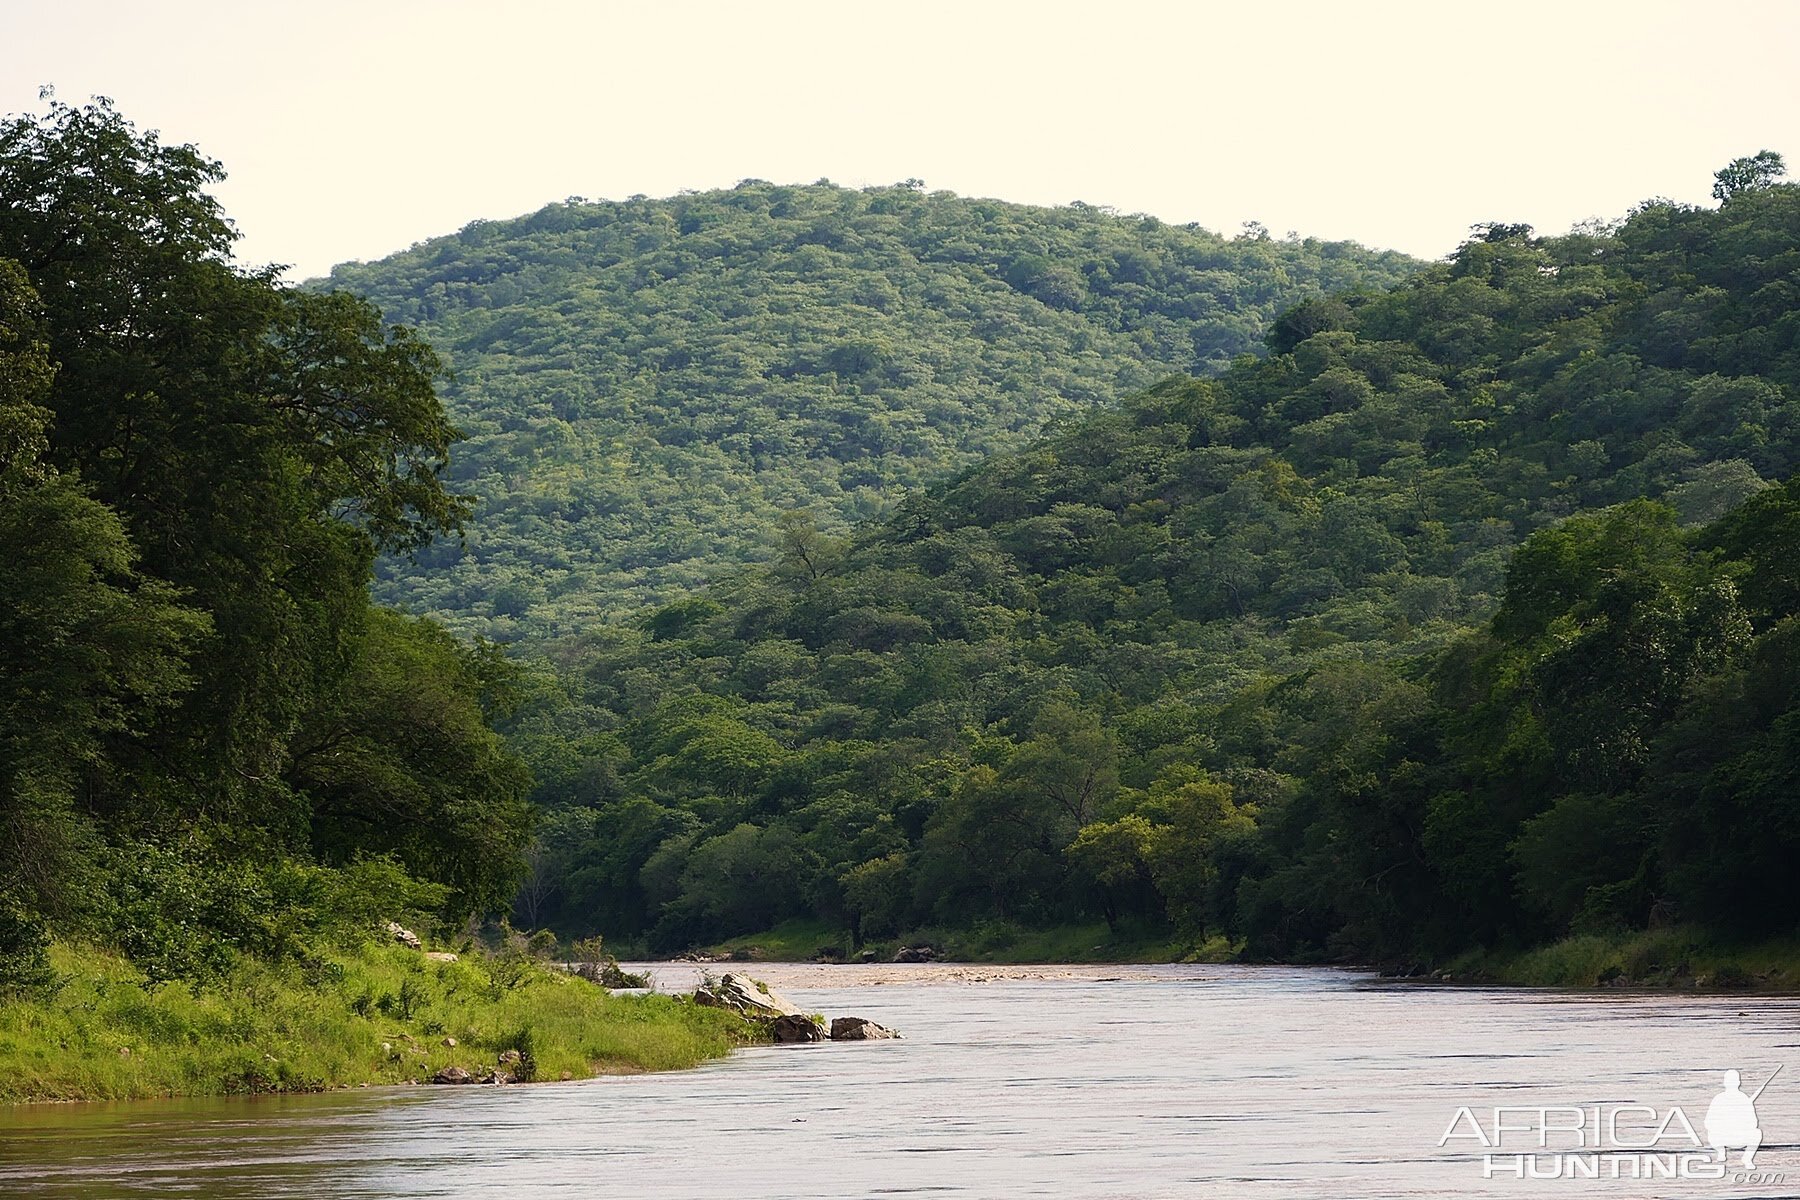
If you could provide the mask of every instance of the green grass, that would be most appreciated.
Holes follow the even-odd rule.
[[[847,954],[852,941],[847,929],[835,928],[827,922],[811,919],[793,919],[760,933],[732,938],[709,948],[708,952],[719,958],[729,958],[736,954],[752,961],[796,962],[813,961],[822,947],[835,947]]]
[[[1452,980],[1557,987],[1644,987],[1781,991],[1800,990],[1800,942],[1785,940],[1735,944],[1690,926],[1629,933],[1575,936],[1531,950],[1512,953],[1471,953],[1448,964]]]
[[[1615,987],[1800,991],[1800,940],[1734,944],[1693,926],[1650,931],[1572,937],[1525,951],[1476,951],[1443,964],[1449,982],[1575,988]],[[1243,948],[1219,936],[1198,941],[1171,936],[1167,930],[1122,928],[1115,933],[1099,922],[1036,929],[996,920],[967,929],[921,928],[898,938],[871,940],[867,946],[879,962],[889,961],[901,945],[931,944],[949,961],[1021,964],[1091,963],[1236,962]],[[849,947],[849,932],[821,922],[795,920],[761,933],[732,939],[709,949],[722,958],[736,951],[759,961],[811,961],[820,946]]]
[[[872,939],[866,944],[878,961],[888,961],[901,945],[929,944],[939,948],[946,960],[1003,963],[1214,962],[1231,961],[1237,949],[1220,937],[1198,942],[1171,937],[1167,930],[1134,930],[1126,926],[1114,934],[1101,922],[1033,929],[1009,922],[995,921],[969,929],[919,928],[900,938]],[[708,953],[723,959],[742,954],[752,961],[812,961],[821,947],[834,946],[848,954],[851,941],[848,931],[816,920],[792,920],[760,933],[734,938],[708,948]]]
[[[323,952],[310,966],[243,961],[228,978],[201,990],[182,983],[151,984],[127,960],[104,950],[59,944],[51,950],[58,983],[44,996],[0,1002],[0,1101],[91,1100],[287,1091],[423,1081],[442,1067],[491,1068],[505,1049],[529,1047],[538,1080],[690,1067],[755,1037],[749,1025],[726,1013],[670,996],[613,996],[597,986],[529,962],[507,964],[480,954],[441,964],[401,947],[369,946]]]
[[[1235,949],[1221,938],[1199,941],[1175,937],[1166,929],[1137,929],[1124,924],[1115,932],[1101,922],[1051,927],[1046,929],[1026,928],[1007,922],[991,922],[970,930],[951,932],[935,938],[929,930],[908,941],[927,941],[942,948],[948,958],[1014,964],[1049,963],[1107,963],[1204,962],[1230,961]]]

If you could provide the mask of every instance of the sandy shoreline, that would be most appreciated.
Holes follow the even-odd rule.
[[[989,964],[985,963],[841,964],[772,962],[724,963],[696,963],[681,961],[621,963],[627,971],[649,974],[661,990],[689,990],[706,972],[718,976],[730,973],[748,976],[778,987],[811,988],[874,987],[889,985],[971,985],[1015,981],[1074,981],[1101,982],[1197,980],[1216,977],[1221,969],[1215,964]]]

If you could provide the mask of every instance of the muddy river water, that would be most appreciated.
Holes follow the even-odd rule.
[[[755,1048],[689,1072],[510,1088],[366,1089],[303,1097],[22,1107],[0,1112],[0,1196],[109,1199],[129,1197],[282,1198],[718,1197],[743,1200],[878,1196],[1014,1197],[1789,1196],[1800,1190],[1800,998],[1687,994],[1582,994],[1412,986],[1339,970],[1202,966],[1025,968],[761,965],[749,969],[811,1011],[864,1016],[902,1030],[904,1041]],[[1763,1142],[1749,1173],[1735,1148],[1721,1171],[1706,1141],[1705,1115],[1728,1070],[1738,1070]],[[661,964],[649,968],[667,991],[693,986],[695,969]]]

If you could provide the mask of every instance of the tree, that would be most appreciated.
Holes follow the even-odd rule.
[[[788,577],[807,584],[817,581],[841,557],[842,547],[820,530],[812,513],[804,510],[790,510],[780,514],[777,524],[779,539],[779,569]]]
[[[0,577],[0,909],[87,921],[84,932],[153,951],[161,962],[198,962],[249,936],[282,893],[267,881],[297,858],[348,868],[390,853],[416,875],[446,885],[452,914],[490,911],[509,901],[531,824],[525,769],[491,730],[514,690],[503,659],[368,602],[372,561],[456,528],[468,504],[441,483],[454,430],[437,399],[438,359],[422,341],[355,297],[296,292],[230,262],[234,231],[207,190],[223,171],[190,146],[167,146],[99,101],[0,122]],[[196,952],[162,953],[191,938]]]
[[[1002,778],[1051,806],[1058,819],[1066,821],[1070,835],[1089,820],[1118,788],[1116,745],[1093,714],[1061,704],[1048,705],[1033,726],[1033,736],[1013,753]]]
[[[1764,149],[1753,156],[1739,157],[1716,173],[1712,193],[1713,199],[1726,203],[1743,193],[1773,186],[1786,175],[1786,167],[1782,154]]]
[[[481,699],[493,684],[494,659],[460,645],[437,625],[375,608],[354,649],[350,671],[329,702],[309,714],[295,735],[286,780],[306,804],[311,845],[326,863],[346,864],[368,853],[393,854],[415,877],[450,885],[452,916],[478,914],[507,907],[526,866],[521,854],[535,819],[526,799],[531,777],[522,763],[489,727]]]
[[[17,264],[0,259],[0,564],[0,809],[0,910],[11,900],[27,912],[65,912],[81,903],[91,864],[86,845],[93,833],[77,802],[77,791],[108,782],[111,746],[142,736],[186,691],[192,681],[184,657],[208,631],[207,618],[182,604],[179,589],[143,574],[118,514],[88,495],[78,480],[47,462],[49,411],[41,406],[54,376],[39,332],[37,299]]]
[[[897,933],[908,910],[910,877],[908,859],[904,853],[896,852],[879,858],[868,860],[846,871],[840,878],[845,909],[850,919],[853,947],[859,950],[868,936],[882,937]]]
[[[1122,898],[1140,890],[1150,879],[1149,859],[1157,830],[1142,815],[1131,813],[1112,821],[1098,822],[1083,826],[1065,852],[1076,872],[1096,888],[1101,898],[1102,912],[1110,930],[1117,931]]]
[[[260,827],[277,842],[303,827],[281,782],[288,740],[310,708],[327,698],[355,656],[372,560],[382,550],[407,548],[456,527],[467,507],[438,478],[455,434],[435,396],[436,358],[414,335],[384,325],[370,305],[347,296],[302,294],[278,286],[272,273],[240,271],[229,262],[234,231],[207,190],[224,172],[190,146],[167,146],[100,100],[81,108],[53,102],[43,118],[22,115],[0,123],[0,254],[22,262],[43,301],[43,341],[59,368],[43,400],[52,415],[47,463],[80,477],[94,499],[115,509],[137,549],[143,573],[179,590],[211,622],[203,651],[187,662],[196,685],[115,755],[123,777],[99,795],[116,817],[147,828],[207,818]]]
[[[1179,769],[1152,784],[1137,811],[1154,823],[1142,853],[1155,886],[1162,895],[1169,915],[1181,929],[1198,934],[1209,926],[1211,891],[1217,876],[1215,853],[1222,839],[1254,831],[1254,810],[1234,804],[1230,786],[1190,769]]]

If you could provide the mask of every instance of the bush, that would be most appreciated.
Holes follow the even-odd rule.
[[[188,851],[135,842],[114,850],[100,930],[155,982],[179,978],[199,982],[217,979],[229,970],[241,945],[259,949],[270,940],[259,919],[271,911],[274,901],[260,876],[249,867],[204,862]]]
[[[647,976],[623,971],[615,957],[605,950],[602,937],[596,936],[574,942],[571,948],[574,955],[575,975],[609,989],[648,987]]]
[[[532,1082],[536,1077],[538,1065],[535,1050],[533,1030],[530,1026],[523,1026],[494,1040],[493,1049],[502,1055],[509,1051],[516,1051],[519,1056],[518,1062],[512,1065],[510,1071],[516,1082]]]
[[[219,979],[245,953],[277,961],[297,961],[317,984],[336,982],[331,967],[315,953],[320,941],[346,946],[363,941],[382,921],[396,918],[413,925],[428,924],[448,896],[444,886],[414,880],[390,858],[363,858],[344,868],[327,868],[288,859],[260,862],[220,859],[200,848],[128,842],[112,851],[105,892],[100,896],[93,931],[125,952],[155,981],[181,979],[201,984]]]
[[[312,867],[299,868],[315,880],[311,904],[315,922],[320,928],[362,931],[391,919],[410,926],[429,925],[444,906],[450,890],[445,886],[415,879],[391,857],[362,857],[347,866],[334,870]]]
[[[19,911],[9,905],[0,905],[0,995],[17,995],[46,987],[54,977],[47,957],[48,937],[42,922]]]
[[[522,934],[509,928],[505,930],[500,946],[492,954],[490,968],[496,991],[519,987],[537,972],[537,960],[531,952],[528,941]]]

